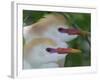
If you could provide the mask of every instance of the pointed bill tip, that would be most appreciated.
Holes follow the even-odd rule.
[[[71,53],[81,53],[82,51],[78,49],[73,49],[73,48],[68,52]]]
[[[90,36],[91,35],[90,32],[86,31],[80,31],[80,35],[83,36]]]
[[[59,54],[64,54],[69,53],[67,54],[76,53],[81,53],[81,50],[77,49],[69,48],[58,48],[57,51]]]

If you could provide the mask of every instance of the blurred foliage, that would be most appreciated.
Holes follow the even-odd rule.
[[[45,14],[49,14],[51,12],[39,11],[32,11],[30,10],[26,11],[28,10],[23,10],[23,26],[26,26],[32,24],[36,22],[37,22],[41,17],[42,19]]]
[[[36,22],[40,19],[43,18],[43,17],[45,14],[56,13],[62,14],[68,21],[68,25],[73,26],[71,27],[76,28],[78,29],[87,31],[91,32],[91,14],[89,13],[80,13],[64,12],[55,12],[39,11],[23,10],[23,26],[26,26],[32,24]],[[83,37],[80,36],[78,37],[77,38],[73,40],[68,43],[69,45],[69,47],[76,48],[76,49],[80,49],[82,52],[83,53],[78,53],[66,56],[65,65],[63,66],[67,67],[82,66],[90,66],[91,64],[91,56],[90,47],[91,49],[90,43],[91,45],[90,41],[90,37],[87,36]]]

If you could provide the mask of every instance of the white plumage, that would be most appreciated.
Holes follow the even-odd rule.
[[[63,28],[67,29],[68,27],[68,25],[66,25],[66,20],[62,15],[56,14],[48,14],[50,15],[46,15],[45,18],[41,19],[36,23],[33,24],[29,26],[24,27],[24,36],[25,40],[24,51],[24,69],[29,68],[29,69],[34,68],[46,68],[63,67],[64,65],[65,56],[68,54],[66,54],[50,53],[46,51],[46,48],[50,47],[55,48],[60,48],[58,47],[67,48],[68,46],[66,42],[67,40],[67,42],[76,38],[78,36],[76,35],[70,35],[66,33],[67,34],[62,33],[58,31],[59,28]]]

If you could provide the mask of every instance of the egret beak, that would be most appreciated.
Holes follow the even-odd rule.
[[[83,36],[90,35],[90,32],[80,30],[72,28],[67,29],[61,28],[59,28],[58,31],[62,33],[68,33],[70,35],[78,35]]]
[[[77,49],[69,48],[55,48],[57,49],[53,48],[48,48],[45,50],[51,53],[53,53],[64,54],[77,53],[81,53],[81,50]]]

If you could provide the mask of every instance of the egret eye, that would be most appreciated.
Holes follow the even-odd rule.
[[[51,53],[55,53],[57,51],[55,49],[51,48],[46,48],[46,51]]]
[[[51,50],[51,48],[47,48],[46,51],[50,52]]]
[[[65,29],[62,28],[58,28],[58,31],[61,32]]]
[[[67,29],[63,28],[58,28],[58,31],[62,33],[66,33]]]

